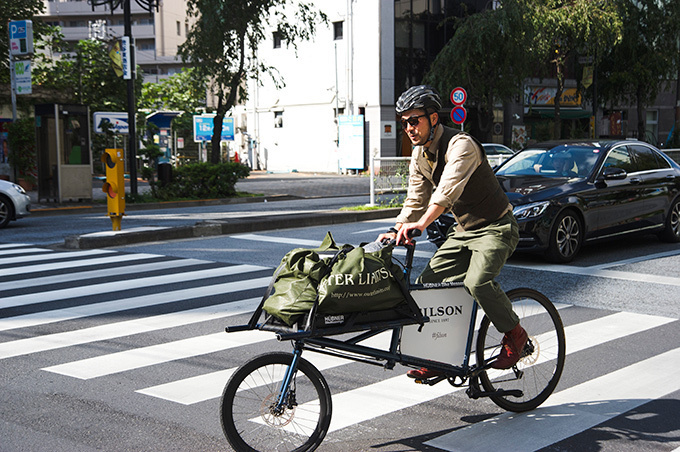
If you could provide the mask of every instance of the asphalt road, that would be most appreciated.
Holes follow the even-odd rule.
[[[1,232],[0,252],[0,451],[195,451],[230,450],[222,434],[218,414],[220,393],[231,371],[259,353],[275,350],[290,351],[290,344],[274,341],[264,332],[223,334],[224,325],[247,322],[280,258],[293,247],[317,244],[329,230],[338,242],[355,244],[371,240],[392,224],[390,219],[319,226],[286,225],[285,229],[138,244],[111,248],[77,251],[59,248],[59,233],[108,227],[108,218],[99,214],[22,219]],[[534,255],[513,255],[498,279],[505,289],[523,286],[538,289],[558,305],[567,331],[567,366],[555,394],[540,409],[526,415],[508,415],[488,400],[472,400],[446,383],[422,388],[404,377],[404,367],[389,371],[359,363],[346,363],[323,371],[333,393],[334,423],[320,451],[333,452],[356,451],[529,450],[673,451],[680,447],[680,376],[677,365],[680,355],[679,262],[680,246],[661,243],[652,235],[585,246],[577,260],[567,266],[548,265]],[[210,214],[231,215],[255,205],[217,213],[213,206],[202,212],[183,209],[141,214],[154,216],[138,221],[193,222]],[[324,200],[312,207],[304,204],[270,204],[271,212],[324,208],[337,201]],[[421,241],[415,271],[423,266],[435,247]]]

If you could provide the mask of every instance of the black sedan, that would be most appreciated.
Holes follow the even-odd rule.
[[[654,147],[644,142],[627,141],[575,141],[542,143],[519,152],[496,169],[496,175],[514,207],[513,211],[520,228],[520,240],[516,251],[541,251],[550,262],[567,263],[575,257],[584,242],[642,232],[657,234],[661,240],[680,243],[680,166]],[[440,218],[429,230],[430,238],[436,242],[438,225],[440,242],[445,220]]]

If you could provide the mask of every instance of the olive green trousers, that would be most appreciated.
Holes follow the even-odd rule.
[[[469,293],[479,304],[499,332],[504,333],[509,331],[517,325],[519,320],[508,297],[495,280],[505,263],[516,247],[519,239],[518,225],[513,215],[509,212],[499,220],[485,227],[472,231],[456,231],[455,226],[448,231],[446,240],[432,258],[417,280],[418,283],[450,282],[462,282]]]

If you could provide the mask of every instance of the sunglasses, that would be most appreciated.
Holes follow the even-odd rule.
[[[415,127],[419,124],[419,118],[426,117],[427,115],[428,114],[423,114],[425,115],[412,116],[406,119],[401,119],[400,122],[401,122],[402,128],[406,129],[408,123],[410,126]]]

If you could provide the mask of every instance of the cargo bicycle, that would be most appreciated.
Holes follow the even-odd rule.
[[[404,289],[405,305],[396,309],[335,315],[319,314],[316,302],[305,317],[290,328],[263,312],[262,307],[267,293],[247,324],[227,327],[226,332],[258,330],[273,332],[279,341],[292,341],[292,353],[274,352],[262,354],[245,363],[234,372],[224,389],[220,405],[221,424],[226,438],[236,451],[313,451],[321,444],[330,426],[332,409],[331,391],[322,373],[308,360],[301,356],[305,350],[329,356],[393,369],[396,364],[414,368],[425,367],[440,372],[439,376],[414,382],[430,386],[445,381],[455,387],[466,387],[466,394],[473,399],[487,397],[504,410],[518,412],[533,410],[546,400],[556,387],[564,366],[566,350],[564,329],[559,313],[547,297],[532,289],[518,288],[507,292],[521,323],[530,336],[518,364],[507,370],[492,369],[491,364],[500,352],[503,334],[498,332],[485,315],[478,319],[478,307],[461,283],[417,284],[409,283],[416,242],[406,247],[403,269],[406,283]],[[379,336],[385,338],[379,346],[374,343]]]

